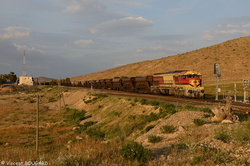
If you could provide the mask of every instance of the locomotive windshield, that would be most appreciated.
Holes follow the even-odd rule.
[[[193,74],[188,74],[187,77],[190,78],[201,78],[201,75]]]

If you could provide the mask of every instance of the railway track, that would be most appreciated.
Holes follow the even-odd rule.
[[[144,98],[154,100],[159,100],[167,102],[174,104],[184,105],[184,104],[196,106],[213,107],[217,105],[225,105],[225,101],[218,101],[206,99],[196,99],[184,98],[172,96],[157,95],[147,94],[143,94],[130,92],[118,91],[113,90],[97,89],[92,90],[99,93],[115,96],[132,97]],[[245,114],[249,114],[250,112],[250,104],[239,103],[237,102],[233,102],[232,105],[233,112],[238,113]]]

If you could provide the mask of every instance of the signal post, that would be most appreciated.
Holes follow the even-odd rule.
[[[215,100],[218,100],[218,80],[220,76],[221,78],[220,68],[218,63],[215,63],[214,66],[214,73],[216,77],[216,95]]]

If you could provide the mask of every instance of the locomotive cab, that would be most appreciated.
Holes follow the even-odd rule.
[[[179,96],[195,98],[202,97],[204,96],[204,87],[202,87],[202,77],[201,73],[198,72],[193,70],[175,70],[177,71],[173,71],[164,73],[158,73],[154,74],[155,80],[157,80],[158,78],[159,84],[158,86],[154,86],[153,85],[152,90],[156,90],[162,94],[172,95]],[[162,82],[160,77],[164,78],[163,79],[163,82]]]
[[[178,85],[189,85],[193,87],[197,87],[200,86],[201,88],[202,84],[202,77],[201,75],[193,74],[186,74],[188,75],[184,75],[174,76],[175,84]]]

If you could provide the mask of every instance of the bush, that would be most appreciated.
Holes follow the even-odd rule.
[[[206,122],[204,120],[200,119],[195,119],[192,121],[196,124],[194,125],[200,126],[204,125]]]
[[[86,132],[89,136],[94,137],[99,139],[104,140],[105,136],[105,133],[101,131],[100,127],[90,127],[92,128],[88,128]]]
[[[83,130],[85,130],[89,127],[97,123],[98,122],[89,121],[87,122],[85,122],[82,127]]]
[[[49,102],[56,102],[57,101],[54,97],[50,97],[49,100]]]
[[[143,100],[142,98],[139,102],[142,104],[140,105],[148,105],[149,101],[148,100],[143,98]]]
[[[66,119],[72,121],[76,124],[77,124],[81,121],[88,118],[90,116],[85,117],[86,111],[84,110],[78,111],[80,110],[67,108],[66,109],[64,113],[64,117],[68,118]]]
[[[207,108],[200,108],[200,111],[203,112],[211,114],[214,116],[214,114],[211,109],[206,107]]]
[[[234,130],[232,134],[233,138],[234,138],[239,141],[243,143],[245,142],[249,142],[250,140],[250,122],[248,119],[248,121],[243,124],[245,125],[236,128],[236,130]]]
[[[147,132],[156,126],[154,125],[150,125],[146,127],[145,131]]]
[[[99,98],[102,98],[109,97],[105,94],[93,94],[91,95],[95,96]]]
[[[220,129],[215,131],[215,135],[214,138],[222,141],[226,143],[227,142],[230,140],[230,135],[226,133],[227,132],[223,129]]]
[[[142,144],[134,141],[131,141],[124,145],[123,146],[121,150],[120,148],[120,153],[121,155],[124,159],[132,161],[137,160],[138,162],[145,163],[149,161],[151,157],[150,158],[151,151],[148,149],[144,148]]]
[[[107,95],[103,94],[92,94],[92,96],[96,96],[94,98],[90,100],[84,101],[85,104],[93,103],[97,101],[97,100],[102,98],[109,97]]]
[[[153,135],[149,135],[148,138],[148,142],[153,143],[160,142],[162,139],[162,137]]]
[[[191,160],[191,164],[196,165],[196,164],[200,164],[204,159],[204,157],[202,156],[194,156]]]
[[[162,133],[171,133],[175,132],[176,129],[177,128],[172,125],[164,125],[166,126],[162,126],[160,129]]]

